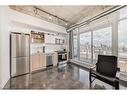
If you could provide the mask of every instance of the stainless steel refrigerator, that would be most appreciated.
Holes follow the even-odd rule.
[[[11,71],[11,77],[13,77],[28,73],[30,72],[30,38],[29,34],[13,33],[12,32],[10,36],[10,40],[11,50],[10,48],[11,54],[11,61],[10,59],[11,63],[10,67]]]

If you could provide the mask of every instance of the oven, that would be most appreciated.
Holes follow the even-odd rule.
[[[58,52],[58,62],[68,61],[67,60],[67,52]]]

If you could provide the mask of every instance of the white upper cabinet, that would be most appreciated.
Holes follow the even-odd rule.
[[[62,45],[65,44],[65,38],[60,36],[52,35],[45,34],[45,43],[52,44]]]
[[[55,44],[55,37],[56,36],[52,35],[45,34],[45,43],[48,43]]]

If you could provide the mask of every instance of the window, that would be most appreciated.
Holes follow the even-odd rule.
[[[103,28],[96,30],[87,32],[81,33],[79,37],[80,37],[80,60],[83,61],[87,62],[88,63],[96,63],[98,55],[98,54],[107,55],[111,55],[112,53],[112,27],[106,27],[108,28]]]
[[[121,9],[119,13],[120,13],[120,19],[122,19],[127,18],[127,12],[126,14],[127,10],[127,7],[124,7],[126,8]]]
[[[127,11],[127,7],[122,9],[118,12],[113,16],[110,22],[112,21],[112,26],[112,27],[111,27],[107,27],[96,30],[91,29],[90,28],[89,26],[87,27],[85,28],[91,30],[89,31],[85,31],[78,36],[76,35],[73,36],[74,40],[75,46],[73,46],[75,54],[76,57],[78,55],[81,61],[86,61],[82,63],[88,62],[86,63],[96,63],[98,55],[98,54],[107,55],[118,55],[118,66],[120,67],[120,71],[127,73]],[[82,30],[86,27],[81,27],[81,31],[84,31]],[[112,50],[112,44],[114,45]],[[112,28],[113,27],[113,32],[112,32]],[[77,50],[80,50],[78,53]],[[112,33],[115,34],[113,36]],[[80,40],[78,41],[78,38]],[[80,42],[81,43],[77,43],[79,42]],[[118,32],[118,36],[117,34]],[[112,51],[113,49],[113,53]],[[117,23],[118,22],[120,23]],[[78,45],[80,46],[77,46]]]
[[[91,53],[92,55],[91,50],[91,32],[86,32],[88,33],[84,33],[80,34],[80,59],[81,61],[85,61],[89,63],[91,63],[92,59],[91,61]]]
[[[120,70],[123,72],[127,72],[127,19],[120,21],[118,25],[118,47],[119,45],[118,49],[119,63]]]
[[[120,14],[119,17],[120,15],[120,20],[118,24],[118,50],[119,64],[118,64],[120,68],[121,71],[127,73],[127,15],[126,10],[127,12],[127,7],[124,8],[120,10]]]
[[[74,46],[74,58],[77,58],[77,36],[73,36]]]
[[[76,30],[73,30],[73,58],[77,58],[78,56],[77,49],[78,51],[78,29],[74,29]]]
[[[111,55],[112,53],[112,28],[111,27],[107,27],[107,28],[100,29],[95,31],[93,31],[93,63],[97,63],[96,62],[98,55],[98,54],[107,55]]]

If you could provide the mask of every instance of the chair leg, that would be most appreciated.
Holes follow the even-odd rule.
[[[89,78],[89,87],[91,90],[92,86],[92,80],[91,73],[90,71]]]
[[[119,81],[115,81],[115,89],[118,90],[119,88]]]

